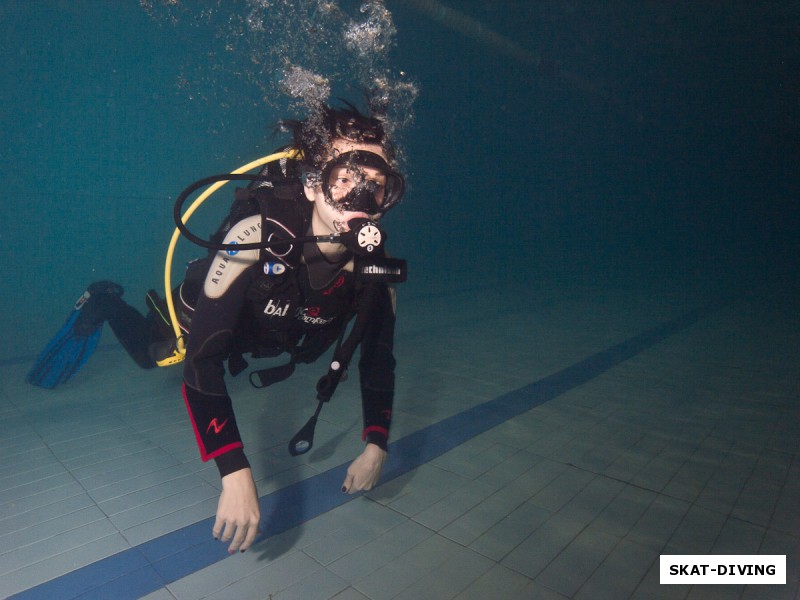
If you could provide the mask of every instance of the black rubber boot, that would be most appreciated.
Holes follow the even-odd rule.
[[[125,290],[119,285],[110,281],[99,281],[91,284],[76,305],[80,312],[75,322],[74,330],[79,335],[88,335],[110,318],[118,309],[119,304],[125,305],[121,298]]]

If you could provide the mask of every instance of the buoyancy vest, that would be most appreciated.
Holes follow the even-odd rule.
[[[309,284],[308,266],[303,262],[303,244],[292,243],[292,239],[307,234],[314,205],[306,200],[295,161],[280,160],[267,165],[260,174],[268,176],[268,180],[254,181],[249,187],[237,189],[231,211],[211,239],[221,243],[235,226],[249,218],[253,234],[260,233],[262,240],[275,241],[286,240],[286,244],[261,249],[255,273],[246,293],[246,305],[235,334],[235,345],[227,360],[229,372],[235,376],[249,367],[242,355],[248,353],[255,358],[272,357],[288,352],[289,360],[287,364],[251,372],[249,381],[256,387],[264,387],[291,376],[297,362],[311,363],[337,342],[332,365],[318,385],[318,398],[326,401],[333,393],[365,331],[367,315],[376,296],[372,288],[385,278],[372,276],[359,259],[354,272],[342,270],[329,282],[317,290]],[[212,250],[207,257],[190,264],[181,288],[181,303],[190,307],[184,311],[189,319],[208,272],[217,256]],[[355,316],[356,323],[345,340],[346,326]],[[241,244],[254,240],[243,238]]]
[[[246,188],[237,188],[228,214],[211,237],[211,242],[222,243],[233,227],[249,219],[251,225],[242,231],[240,243],[252,241],[251,234],[270,241],[289,240],[302,234],[310,220],[311,202],[302,202],[303,190],[296,172],[295,162],[282,159],[265,166],[258,176],[269,176],[268,180],[255,181]],[[205,279],[217,256],[217,250],[209,250],[206,256],[189,262],[182,283],[172,292],[181,327],[186,334],[190,331],[191,319]],[[273,272],[281,272],[287,269],[296,270],[301,261],[302,245],[289,243],[285,245],[259,250],[259,262],[271,268]],[[261,276],[253,285],[248,295],[254,298],[267,292],[269,281]]]
[[[234,347],[228,359],[228,371],[235,376],[248,367],[243,355],[248,353],[255,358],[274,357],[287,352],[290,360],[287,364],[251,373],[250,382],[258,388],[286,378],[293,373],[295,362],[313,362],[339,339],[340,346],[347,323],[355,316],[357,283],[353,272],[341,271],[321,289],[314,289],[309,282],[308,267],[303,260],[303,244],[292,243],[292,239],[307,234],[313,205],[306,200],[293,160],[268,164],[260,174],[270,176],[267,181],[254,181],[248,188],[237,188],[231,210],[211,239],[220,243],[236,230],[242,244],[259,239],[272,242],[286,240],[286,244],[260,249],[257,264],[250,266],[252,279],[246,292],[246,301],[236,330]],[[182,288],[194,290],[194,299],[198,297],[208,272],[219,257],[213,250],[207,257],[189,269]]]

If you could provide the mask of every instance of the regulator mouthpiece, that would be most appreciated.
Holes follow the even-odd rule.
[[[373,255],[382,251],[386,238],[385,234],[379,227],[377,222],[364,218],[355,218],[348,221],[349,231],[340,234],[341,243],[343,244],[356,255],[365,256]]]

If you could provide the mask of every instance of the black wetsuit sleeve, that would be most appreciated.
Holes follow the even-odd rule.
[[[250,268],[233,281],[223,295],[217,298],[210,298],[201,292],[192,318],[186,360],[184,364],[184,397],[203,462],[214,459],[222,476],[249,466],[243,450],[243,445],[236,421],[231,399],[227,392],[224,379],[225,371],[224,364],[232,348],[234,332],[240,315],[251,278]]]
[[[393,294],[386,285],[376,285],[374,291],[376,297],[372,304],[371,313],[361,346],[361,354],[359,364],[363,417],[364,421],[363,438],[369,443],[374,443],[386,451],[391,422],[394,394],[396,362],[393,353],[393,344],[395,320]]]

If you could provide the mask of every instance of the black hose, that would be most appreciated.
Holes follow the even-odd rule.
[[[181,234],[196,245],[213,250],[240,251],[256,249],[263,249],[286,244],[287,240],[283,239],[270,242],[265,241],[242,244],[227,244],[210,241],[195,235],[185,225],[182,218],[183,206],[187,198],[193,193],[199,189],[220,181],[268,181],[272,177],[268,175],[238,174],[222,174],[211,176],[198,180],[183,190],[176,200],[173,211],[173,219]],[[292,238],[292,242],[302,243],[320,241],[338,241],[339,236],[333,235],[329,236],[308,236]]]

